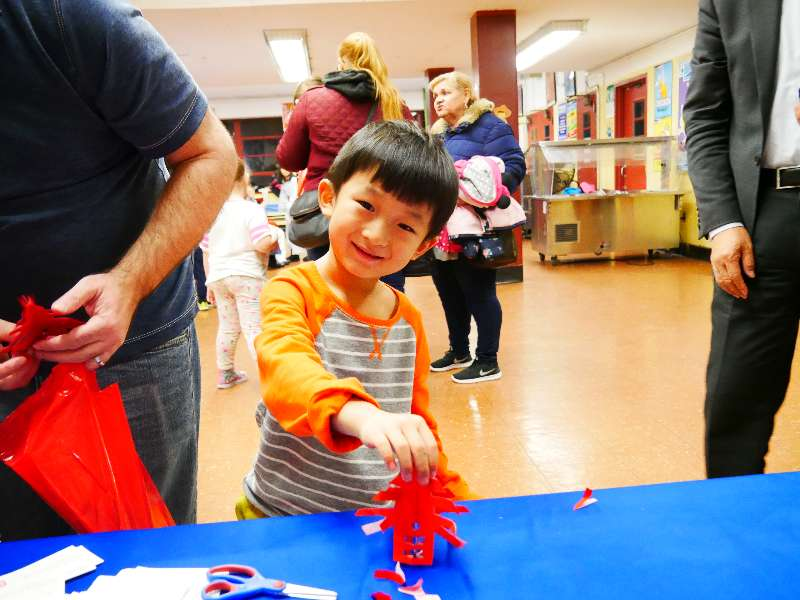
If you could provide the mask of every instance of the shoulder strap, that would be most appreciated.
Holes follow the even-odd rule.
[[[368,114],[367,119],[365,125],[368,124],[372,121],[377,108],[378,103],[378,99],[376,99],[373,103]]]

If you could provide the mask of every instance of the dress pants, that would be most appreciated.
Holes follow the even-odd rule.
[[[745,278],[749,291],[748,300],[737,300],[715,285],[712,307],[712,341],[707,373],[707,391],[705,403],[706,435],[706,464],[708,477],[731,476],[762,473],[776,414],[782,404],[788,384],[800,317],[800,193],[797,189],[780,191],[763,187],[759,193],[757,218],[753,233],[756,279]]]

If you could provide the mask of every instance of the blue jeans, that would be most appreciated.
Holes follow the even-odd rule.
[[[119,385],[137,451],[178,524],[194,523],[196,519],[197,465],[200,401],[200,373],[199,350],[193,324],[180,335],[127,361],[100,369],[97,373],[101,389],[115,382]],[[32,490],[7,467],[0,465],[0,539],[7,540],[68,534],[71,530]],[[47,374],[42,371],[26,389],[0,393],[0,421],[40,386]]]

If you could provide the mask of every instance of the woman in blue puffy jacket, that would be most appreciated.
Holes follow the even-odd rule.
[[[496,292],[496,270],[475,268],[461,254],[447,254],[438,249],[432,275],[443,306],[448,327],[450,347],[444,356],[430,363],[433,372],[461,369],[451,377],[457,383],[472,383],[499,379],[502,375],[497,358],[502,318],[502,310]],[[439,119],[432,127],[432,132],[443,136],[445,146],[454,161],[478,155],[500,157],[504,162],[503,182],[512,193],[519,185],[526,171],[524,156],[510,126],[493,113],[494,105],[490,100],[476,98],[471,80],[463,73],[450,72],[431,80],[430,88],[434,98],[434,107]],[[471,355],[468,339],[472,316],[477,323],[478,337],[475,359]]]

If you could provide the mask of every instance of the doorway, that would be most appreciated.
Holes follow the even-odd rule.
[[[533,112],[528,116],[529,126],[529,140],[531,143],[545,141],[553,141],[552,109],[546,109]]]
[[[615,101],[615,137],[621,138],[642,137],[646,136],[647,124],[647,78],[644,76],[624,84],[617,86]],[[619,190],[642,190],[646,188],[646,168],[643,160],[626,160],[618,163],[615,168],[615,187]]]

